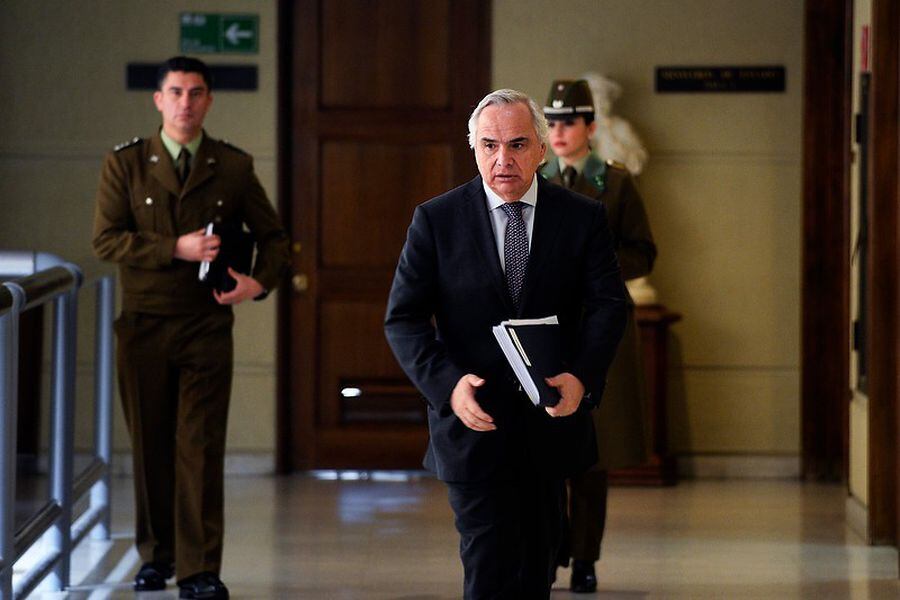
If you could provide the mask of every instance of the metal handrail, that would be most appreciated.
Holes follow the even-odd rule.
[[[8,290],[3,287],[0,291],[0,317],[7,314],[13,309],[14,299],[12,293]]]
[[[62,513],[62,507],[56,502],[51,500],[46,502],[42,507],[32,515],[31,519],[20,528],[16,533],[14,539],[14,548],[17,556],[23,555],[47,530],[59,517]]]
[[[5,599],[11,597],[12,583],[12,571],[15,553],[13,531],[14,526],[15,480],[18,383],[17,379],[18,363],[18,334],[19,314],[25,302],[24,294],[18,289],[11,289],[4,286],[0,295],[3,311],[0,315],[0,437],[0,509],[0,594]]]
[[[49,589],[62,590],[70,584],[70,556],[73,547],[92,530],[96,539],[109,539],[110,505],[109,483],[112,443],[112,319],[114,308],[114,274],[107,268],[93,274],[88,281],[96,286],[95,405],[94,459],[82,473],[73,474],[74,436],[75,373],[78,293],[86,283],[82,268],[49,253],[33,252],[0,252],[0,278],[19,277],[0,286],[0,434],[4,435],[0,448],[0,599],[25,597],[46,577]],[[12,532],[15,495],[18,319],[23,311],[51,302],[54,308],[52,352],[52,405],[50,443],[50,500],[16,532]],[[37,558],[37,563],[15,583],[12,579],[13,564],[43,535],[50,541],[49,547]],[[73,523],[72,505],[89,490],[91,494],[89,509]]]
[[[63,294],[80,286],[82,278],[80,272],[66,266],[57,266],[38,272],[31,276],[9,282],[12,285],[18,286],[24,294],[26,299],[26,304],[22,307],[21,313],[55,299]]]

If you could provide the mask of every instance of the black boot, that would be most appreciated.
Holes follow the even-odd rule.
[[[157,562],[144,563],[135,577],[133,587],[134,591],[154,591],[166,589],[166,579],[173,577],[174,573],[174,567],[171,563]]]
[[[591,593],[596,591],[597,587],[597,580],[595,572],[594,563],[590,561],[576,560],[572,560],[572,570],[570,586],[571,591],[575,593]]]
[[[227,588],[215,573],[209,572],[202,572],[177,582],[180,589],[179,598],[184,599],[209,600],[229,600],[229,593]]]

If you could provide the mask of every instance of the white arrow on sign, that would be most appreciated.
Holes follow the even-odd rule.
[[[234,23],[226,30],[225,35],[226,39],[233,45],[239,44],[241,39],[247,39],[253,36],[252,30],[240,30],[238,23]]]

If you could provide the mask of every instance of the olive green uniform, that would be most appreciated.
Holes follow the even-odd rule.
[[[222,552],[224,454],[233,360],[232,309],[215,302],[211,289],[198,280],[199,263],[174,259],[177,237],[205,227],[209,222],[246,224],[256,240],[257,255],[252,275],[267,291],[276,287],[288,264],[288,239],[253,170],[252,157],[228,144],[204,135],[183,186],[179,182],[172,159],[159,134],[117,146],[105,159],[97,194],[92,247],[99,258],[119,263],[123,310],[116,322],[118,378],[124,411],[132,442],[136,504],[136,544],[143,562],[174,563],[179,580],[204,571],[219,572]]]
[[[576,560],[597,561],[605,523],[607,479],[607,470],[640,464],[647,459],[647,441],[645,431],[646,392],[638,330],[634,319],[633,302],[629,299],[629,310],[626,330],[608,374],[608,381],[599,407],[593,411],[598,449],[598,463],[586,473],[570,481],[570,548],[563,548]],[[571,190],[604,202],[623,277],[627,280],[647,275],[651,271],[656,255],[656,251],[642,199],[628,171],[616,163],[607,164],[591,154],[572,185]],[[553,156],[541,169],[542,175],[552,182],[563,185],[557,158]]]

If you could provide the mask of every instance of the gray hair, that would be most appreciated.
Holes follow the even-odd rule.
[[[470,148],[475,148],[477,131],[476,133],[478,120],[483,110],[488,106],[498,104],[514,104],[521,103],[526,105],[530,111],[535,132],[540,143],[546,145],[548,141],[548,125],[542,110],[532,98],[522,92],[510,89],[498,89],[485,96],[474,109],[468,121],[468,141]]]

